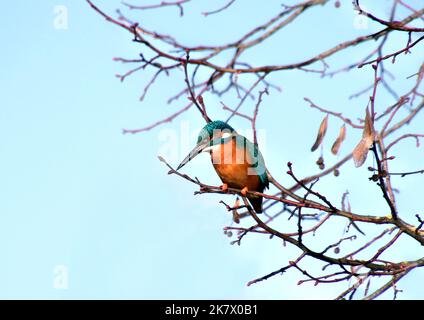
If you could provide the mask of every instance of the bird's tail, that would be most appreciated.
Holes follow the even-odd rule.
[[[262,213],[262,207],[263,197],[249,197],[248,199],[251,205],[257,214]]]

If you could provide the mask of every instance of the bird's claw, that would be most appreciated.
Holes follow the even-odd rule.
[[[228,190],[228,186],[225,182],[221,187],[220,185],[220,189],[225,192],[226,191]]]
[[[241,190],[241,194],[244,196],[246,196],[247,192],[249,191],[247,187],[245,187]]]

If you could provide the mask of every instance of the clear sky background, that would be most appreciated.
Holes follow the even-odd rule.
[[[278,240],[254,235],[245,236],[241,246],[230,245],[231,240],[223,234],[222,228],[231,224],[231,216],[219,202],[222,198],[231,203],[234,198],[215,195],[192,196],[196,187],[174,176],[167,176],[167,168],[156,158],[159,153],[175,166],[195,143],[195,136],[203,123],[195,109],[191,110],[171,123],[140,135],[122,135],[122,128],[139,128],[150,124],[172,113],[186,103],[185,97],[170,106],[165,101],[184,86],[181,73],[159,79],[142,104],[138,99],[153,70],[132,75],[122,85],[114,75],[125,72],[129,67],[112,61],[113,57],[137,58],[141,50],[128,33],[106,22],[83,1],[57,0],[29,1],[7,1],[3,6],[0,86],[1,90],[0,111],[0,249],[2,256],[0,267],[0,298],[59,299],[235,298],[288,299],[334,298],[346,285],[328,286],[296,285],[303,276],[294,271],[250,287],[245,286],[248,281],[284,266],[299,253],[297,249],[283,246]],[[310,110],[303,98],[307,96],[320,105],[343,112],[354,119],[362,117],[368,96],[349,101],[348,96],[368,86],[372,80],[371,70],[364,68],[332,79],[321,79],[316,75],[295,71],[281,73],[270,78],[283,88],[281,93],[274,91],[264,99],[258,121],[258,128],[263,134],[260,141],[268,168],[284,184],[289,186],[293,183],[285,173],[287,161],[292,161],[297,172],[303,176],[318,172],[315,161],[319,155],[309,151],[322,116],[317,110]],[[227,1],[195,1],[185,7],[186,18],[180,18],[175,7],[160,11],[130,12],[130,16],[149,28],[174,35],[182,42],[189,44],[224,43],[237,38],[259,22],[267,20],[280,9],[280,1],[244,1],[239,0],[227,12],[206,18],[199,13],[218,8]],[[295,62],[326,49],[340,42],[379,29],[372,23],[365,29],[355,27],[355,16],[349,1],[343,1],[341,8],[335,9],[333,4],[307,12],[301,23],[291,25],[248,56],[256,65]],[[360,213],[388,213],[379,189],[368,181],[367,165],[372,165],[372,158],[361,169],[355,169],[352,163],[347,164],[338,178],[331,176],[319,183],[318,188],[338,204],[344,191],[349,188],[352,209]],[[393,179],[400,192],[398,199],[401,216],[408,221],[415,224],[414,214],[424,212],[421,199],[423,175]],[[414,73],[422,61],[424,50],[420,43],[409,57],[401,56],[391,70],[399,76],[394,82],[400,94],[413,84],[405,78]],[[424,151],[409,140],[397,148],[393,171],[405,171],[423,169]],[[423,299],[424,270],[414,270],[400,284],[400,298]],[[204,155],[186,167],[184,171],[211,185],[220,183]],[[346,221],[336,219],[323,230],[314,244],[317,248],[341,237]],[[401,244],[391,254],[397,259],[415,259],[423,255],[424,249],[412,241],[401,239]],[[366,46],[351,50],[328,61],[334,68],[359,59],[371,49]],[[217,97],[204,94],[211,117],[217,119],[226,117]],[[64,5],[68,14],[68,27],[60,30],[54,27],[57,5]],[[348,141],[342,148],[341,157],[352,149],[362,133],[348,130]],[[112,14],[121,2],[104,0],[94,2]],[[296,229],[295,224],[284,216],[274,225],[284,231]],[[387,15],[386,0],[367,6],[382,17]],[[394,99],[381,89],[378,96],[380,111]],[[329,154],[332,138],[326,140],[324,155],[328,166],[339,159]],[[389,43],[388,49],[400,49],[407,41],[399,36]],[[405,132],[422,131],[422,113]],[[335,137],[341,124],[331,118],[328,136]],[[241,131],[249,128],[249,123],[236,118],[231,124]],[[320,267],[314,260],[307,260],[304,266],[318,272]],[[232,95],[221,99],[229,106],[238,102]],[[253,108],[255,101],[248,101],[245,111]],[[178,147],[171,150],[167,147],[174,142]],[[363,226],[372,235],[374,228]],[[340,253],[350,250],[348,243]],[[410,1],[417,6],[422,2]]]

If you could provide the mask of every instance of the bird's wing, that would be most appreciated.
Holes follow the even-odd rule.
[[[252,166],[256,172],[265,188],[269,188],[269,182],[264,159],[260,151],[259,150],[258,145],[253,143],[246,138],[244,138],[245,142],[246,151],[253,160]]]

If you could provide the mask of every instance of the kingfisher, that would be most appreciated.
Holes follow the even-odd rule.
[[[216,172],[223,183],[221,190],[226,191],[228,187],[241,190],[241,195],[246,196],[256,213],[262,213],[262,207],[263,197],[255,195],[247,194],[248,191],[256,191],[262,193],[265,188],[269,188],[269,182],[263,157],[258,148],[258,146],[250,141],[245,137],[237,133],[230,125],[223,121],[218,120],[207,123],[200,132],[197,139],[197,144],[177,168],[177,171],[199,154],[203,152],[210,153],[212,163]]]

